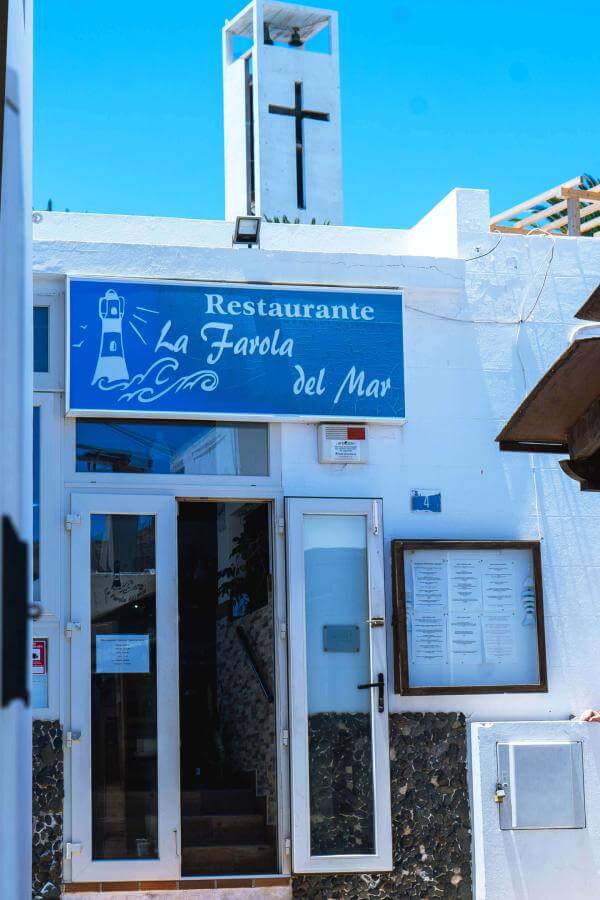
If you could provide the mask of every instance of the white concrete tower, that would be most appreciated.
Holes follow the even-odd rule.
[[[223,27],[223,46],[226,218],[232,221],[237,215],[288,216],[290,220],[342,223],[343,217],[338,21],[336,12],[269,0],[254,0]]]

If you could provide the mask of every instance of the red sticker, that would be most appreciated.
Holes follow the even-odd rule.
[[[47,644],[47,639],[34,639],[32,649],[32,673],[36,675],[46,675],[46,670]]]
[[[347,440],[365,440],[366,436],[365,427],[348,427],[347,432]]]

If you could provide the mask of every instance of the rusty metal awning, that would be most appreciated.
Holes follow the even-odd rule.
[[[600,337],[590,337],[574,341],[556,361],[527,396],[497,437],[501,450],[531,452],[553,452],[568,453],[567,433],[600,394]]]

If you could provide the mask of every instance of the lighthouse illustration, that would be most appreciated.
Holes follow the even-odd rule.
[[[102,379],[110,382],[130,380],[124,354],[122,331],[125,301],[123,297],[118,295],[114,289],[108,289],[105,295],[99,299],[99,315],[102,325],[102,329],[99,353],[92,384]]]

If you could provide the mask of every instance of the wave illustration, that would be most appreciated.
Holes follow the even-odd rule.
[[[117,398],[119,402],[129,402],[133,400],[149,404],[154,402],[171,392],[177,393],[184,390],[191,390],[196,387],[207,392],[213,391],[218,386],[219,380],[218,375],[213,370],[201,370],[173,379],[179,368],[179,361],[173,357],[165,357],[156,361],[143,373],[136,374],[128,381],[109,381],[105,378],[100,378],[97,383],[97,387],[105,391],[118,391],[122,392]]]

